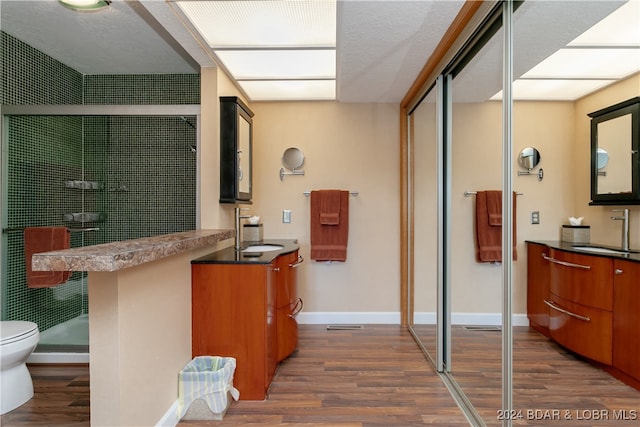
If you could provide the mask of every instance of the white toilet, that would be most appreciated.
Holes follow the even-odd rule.
[[[39,341],[39,331],[36,323],[24,321],[0,321],[0,328],[1,339],[0,344],[0,381],[1,385],[0,402],[0,414],[4,414],[22,405],[33,397],[33,385],[31,377],[26,365],[27,360],[36,347]]]

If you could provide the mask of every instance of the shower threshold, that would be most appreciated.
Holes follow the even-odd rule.
[[[28,360],[28,363],[89,363],[89,338],[88,315],[84,314],[41,332],[39,342],[35,350]]]

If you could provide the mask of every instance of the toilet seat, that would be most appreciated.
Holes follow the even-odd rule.
[[[38,333],[38,327],[36,323],[25,321],[3,321],[1,330],[0,331],[0,345],[4,346],[4,345],[23,340]]]

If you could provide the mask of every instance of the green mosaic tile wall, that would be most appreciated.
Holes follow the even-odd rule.
[[[196,153],[189,148],[196,145],[196,131],[179,117],[119,116],[110,118],[105,187],[109,214],[104,225],[109,241],[116,241],[195,229],[196,171]],[[184,118],[195,125],[195,117]]]
[[[4,196],[8,210],[8,229],[45,225],[65,225],[71,228],[98,227],[99,231],[71,233],[73,247],[181,231],[195,228],[195,212],[196,154],[189,148],[196,145],[195,117],[69,117],[16,117],[9,119],[8,162],[8,184]],[[83,76],[1,31],[2,41],[2,104],[81,104],[84,86],[87,92],[84,97],[94,103],[119,104],[199,104],[199,75],[103,76]],[[82,287],[83,273],[74,273],[69,283],[50,289],[26,289],[22,232],[7,232],[6,273],[3,278],[2,319],[34,320],[42,331],[88,311],[87,296]],[[105,217],[100,222],[78,223],[65,221],[63,214],[79,212],[103,212]],[[69,188],[64,182],[76,180],[101,183],[97,189]],[[46,77],[45,84],[36,83]]]
[[[84,79],[84,104],[124,105],[122,104],[139,105],[200,104],[200,74],[156,74],[154,75],[87,75]]]
[[[83,78],[82,74],[37,50],[0,30],[0,42],[2,62],[2,90],[0,94],[0,104],[7,105],[64,104],[82,104],[82,88]]]
[[[86,191],[65,186],[65,182],[71,180],[99,180],[104,173],[104,154],[94,153],[94,161],[88,161],[91,154],[83,152],[83,117],[53,116],[17,116],[9,118],[7,217],[9,229],[18,230],[27,226],[67,225],[77,229],[78,225],[64,221],[64,213],[98,209],[105,204],[94,194],[90,194]],[[84,273],[77,272],[72,275],[70,282],[54,289],[29,289],[26,284],[23,233],[19,231],[7,232],[7,279],[4,285],[6,298],[4,318],[35,321],[39,326],[41,331],[87,312],[87,296],[83,292],[81,280]],[[71,232],[71,247],[76,247],[100,242],[89,233]],[[88,165],[98,166],[98,170],[91,169]],[[103,142],[102,151],[107,146]]]

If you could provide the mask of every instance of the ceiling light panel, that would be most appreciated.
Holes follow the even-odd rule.
[[[185,1],[177,2],[178,5],[210,46],[215,49],[262,47],[290,47],[294,46],[319,47],[336,47],[336,0],[295,1],[268,1]]]
[[[512,88],[514,100],[532,100],[573,101],[615,82],[614,80],[528,80],[515,80]],[[502,100],[502,91],[492,97],[491,100]]]
[[[640,70],[640,48],[618,49],[595,48],[593,49],[574,48],[570,49],[561,49],[524,74],[521,78],[598,78],[617,79],[626,77]]]
[[[640,46],[640,0],[633,0],[627,2],[613,12],[601,21],[586,31],[581,35],[572,41],[568,46]]]
[[[246,50],[230,51],[222,50],[215,53],[229,72],[233,75],[236,80],[260,79],[334,79],[336,74],[336,57],[335,50]]]
[[[310,100],[334,100],[336,95],[335,80],[286,80],[276,81],[270,80],[268,81],[240,81],[239,84],[242,88],[250,97],[253,101]]]

